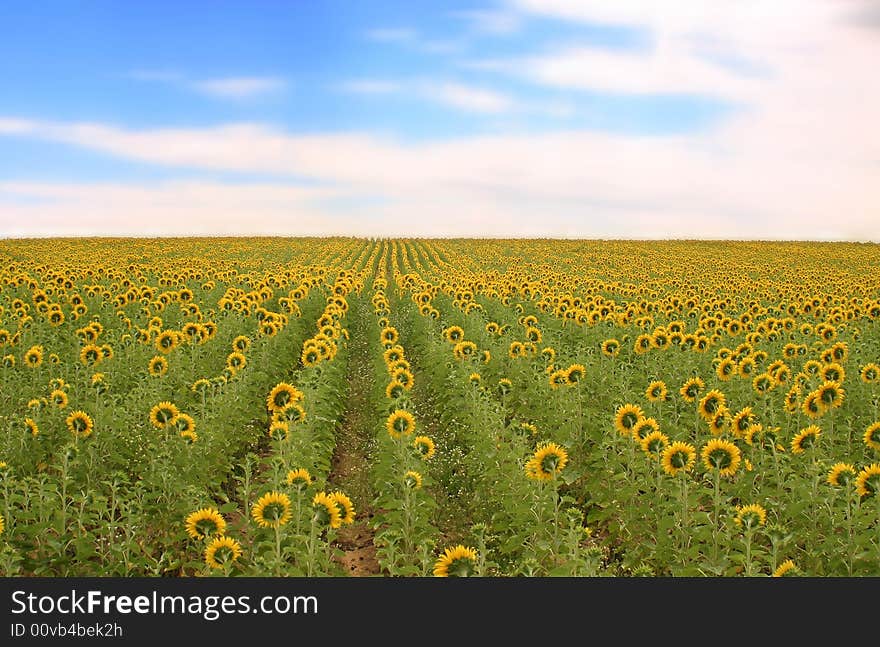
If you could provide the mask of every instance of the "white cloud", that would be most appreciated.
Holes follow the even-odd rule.
[[[451,15],[465,20],[475,32],[499,35],[508,35],[519,31],[522,26],[523,20],[522,16],[517,12],[501,8],[487,9],[453,11]]]
[[[267,77],[241,77],[237,78],[221,78],[192,82],[191,86],[198,91],[211,96],[229,99],[236,99],[249,98],[276,92],[286,87],[286,82],[282,79]]]
[[[97,125],[32,124],[29,128],[45,137],[103,151],[124,158],[186,168],[264,173],[324,181],[347,200],[345,210],[310,203],[308,213],[326,213],[325,226],[336,232],[341,223],[352,224],[352,233],[432,235],[574,235],[608,237],[762,237],[766,238],[865,237],[880,241],[880,167],[866,164],[858,151],[835,155],[828,142],[785,139],[757,144],[752,133],[730,130],[708,140],[691,136],[637,137],[574,131],[547,135],[474,137],[449,141],[406,144],[359,134],[295,135],[247,124],[200,130],[129,131]],[[189,226],[210,227],[219,204],[231,219],[238,212],[243,227],[266,228],[283,209],[269,208],[254,191],[237,202],[222,200],[201,206],[192,200],[179,202]],[[86,188],[72,209],[83,214],[82,199],[100,200],[101,193]],[[375,207],[370,197],[379,197],[386,203]],[[167,213],[150,202],[158,215]]]
[[[400,92],[405,85],[396,81],[377,79],[354,79],[337,84],[335,87],[338,91],[349,93],[371,95],[390,94]]]
[[[418,88],[418,93],[431,100],[459,109],[471,112],[493,114],[508,112],[515,108],[514,100],[501,93],[460,83],[447,82],[445,83],[419,83]]]

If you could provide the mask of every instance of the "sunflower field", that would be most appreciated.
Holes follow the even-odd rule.
[[[0,576],[328,576],[827,577],[880,575],[880,251],[871,244],[771,242],[427,239],[337,238],[0,239]]]

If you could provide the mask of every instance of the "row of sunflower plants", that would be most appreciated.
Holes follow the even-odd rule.
[[[412,396],[415,379],[399,330],[392,324],[392,311],[386,292],[388,283],[384,275],[373,278],[372,315],[370,354],[374,375],[372,400],[375,404],[375,413],[372,417],[376,448],[371,467],[371,479],[376,495],[373,505],[376,510],[373,521],[378,560],[384,571],[393,576],[424,576],[431,572],[437,530],[431,521],[437,504],[431,493],[430,462],[436,451],[433,439],[420,428]]]

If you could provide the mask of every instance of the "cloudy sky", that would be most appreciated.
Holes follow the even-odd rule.
[[[71,235],[299,235],[880,240],[880,3],[873,0],[533,0],[209,1],[139,2],[58,0],[51,2],[5,2],[0,11],[0,237]]]

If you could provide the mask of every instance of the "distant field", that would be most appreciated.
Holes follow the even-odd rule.
[[[491,576],[879,576],[880,566],[880,251],[877,245],[836,243],[310,238],[0,240],[0,575]]]

